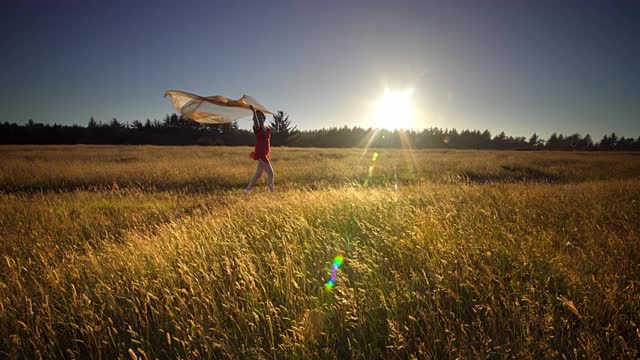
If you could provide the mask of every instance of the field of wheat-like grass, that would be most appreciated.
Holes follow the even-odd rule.
[[[632,153],[602,153],[374,150],[350,149],[273,149],[276,193],[268,193],[263,179],[248,198],[241,194],[256,164],[248,158],[249,148],[119,146],[2,146],[0,152],[0,357],[7,358],[506,358],[635,358],[640,356],[640,156]],[[325,287],[334,256],[341,250],[345,255],[332,290]]]

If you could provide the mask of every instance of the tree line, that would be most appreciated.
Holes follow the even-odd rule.
[[[503,132],[493,136],[489,131],[444,129],[434,127],[421,130],[378,130],[370,128],[346,127],[299,131],[291,122],[287,114],[281,111],[276,113],[269,125],[272,129],[272,146],[320,147],[338,147],[417,148],[489,149],[570,150],[605,150],[640,151],[640,138],[620,137],[613,133],[606,135],[596,142],[589,134],[583,135],[577,133],[566,135],[554,133],[546,140],[534,133],[530,138],[508,136]],[[96,122],[92,117],[86,126],[35,123],[31,120],[23,125],[5,122],[0,124],[0,143],[5,144],[142,144],[165,145],[209,145],[250,146],[255,144],[255,136],[251,130],[240,129],[237,123],[218,125],[200,124],[172,113],[161,120],[135,121],[131,123],[124,123],[114,118],[108,123]]]

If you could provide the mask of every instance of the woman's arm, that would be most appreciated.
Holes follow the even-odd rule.
[[[254,108],[253,105],[249,105],[250,108],[253,113],[253,129],[255,133],[259,127],[258,122],[257,116]]]

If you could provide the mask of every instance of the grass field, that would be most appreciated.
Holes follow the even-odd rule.
[[[273,149],[277,193],[268,193],[263,179],[248,198],[241,194],[256,165],[248,158],[249,148],[199,147],[1,146],[0,161],[0,357],[17,358],[57,357],[74,358],[473,358],[637,358],[640,354],[640,155],[632,153],[599,153],[371,150],[345,149]],[[341,250],[346,256],[332,291],[325,288],[333,258]]]

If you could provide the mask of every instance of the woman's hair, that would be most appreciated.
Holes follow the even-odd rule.
[[[260,110],[255,110],[256,114],[256,116],[257,118],[262,120],[263,122],[266,118],[266,117],[264,113]]]

